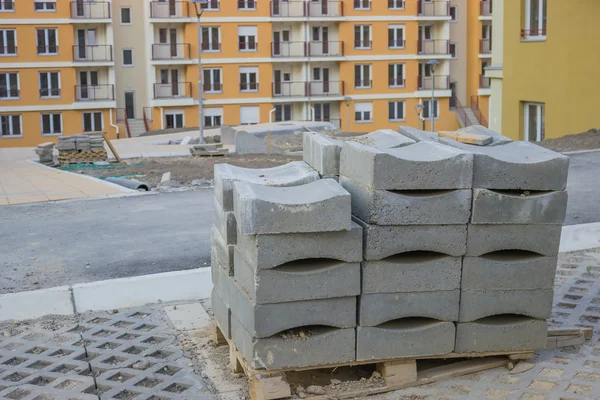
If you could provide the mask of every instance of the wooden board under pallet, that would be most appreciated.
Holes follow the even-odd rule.
[[[285,373],[345,367],[353,367],[373,365],[381,374],[385,382],[385,386],[342,392],[337,392],[333,395],[322,395],[304,398],[308,400],[331,400],[361,398],[406,388],[428,384],[442,380],[508,365],[511,361],[529,359],[533,357],[534,353],[530,351],[470,353],[451,353],[442,355],[386,360],[362,361],[308,367],[271,370],[257,370],[249,368],[244,358],[239,352],[233,342],[225,336],[217,321],[213,322],[213,340],[216,345],[228,345],[230,353],[230,366],[233,373],[244,373],[249,378],[249,390],[251,400],[273,400],[284,399],[291,396],[291,387],[285,380]],[[548,348],[564,347],[583,343],[591,337],[593,331],[589,328],[573,329],[555,329],[548,330]],[[428,360],[459,359],[466,360],[418,371],[417,364]]]

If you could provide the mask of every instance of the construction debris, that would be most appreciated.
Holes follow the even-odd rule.
[[[58,160],[60,164],[88,163],[104,161],[107,161],[108,157],[107,153],[104,147],[104,138],[101,134],[95,135],[87,135],[83,134],[79,135],[60,137],[56,146],[56,147],[59,152]]]
[[[45,143],[39,144],[35,150],[36,153],[39,157],[39,162],[42,164],[50,166],[50,165],[54,165],[54,161],[53,152],[55,144],[52,142],[47,142]]]

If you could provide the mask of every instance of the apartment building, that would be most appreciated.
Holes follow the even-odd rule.
[[[113,36],[110,1],[68,0],[43,1],[39,0],[0,0],[0,147],[26,147],[53,140],[59,135],[70,135],[85,132],[106,132],[111,139],[116,137],[116,120],[115,81],[113,51]]]
[[[491,93],[491,87],[490,78],[486,77],[484,72],[487,67],[491,65],[492,47],[492,16],[493,4],[492,0],[484,0],[482,1],[469,1],[467,10],[467,27],[468,35],[466,44],[467,48],[467,96],[463,104],[467,107],[472,110],[479,124],[484,126],[488,126],[489,109],[489,100]]]

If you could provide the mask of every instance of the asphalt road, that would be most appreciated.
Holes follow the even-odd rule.
[[[0,293],[11,292],[116,278],[195,268],[210,265],[210,228],[213,219],[212,198],[213,194],[211,188],[191,191],[119,198],[0,207]],[[569,199],[566,224],[577,224],[600,221],[600,152],[572,155],[568,185]]]

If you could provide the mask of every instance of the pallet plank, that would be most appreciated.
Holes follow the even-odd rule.
[[[413,382],[417,381],[417,365],[416,360],[400,360],[381,363],[377,364],[377,369],[382,375],[387,385],[395,385]]]
[[[270,400],[283,399],[291,396],[291,389],[289,384],[284,380],[282,376],[273,376],[269,377],[251,379],[249,387],[252,400]]]

